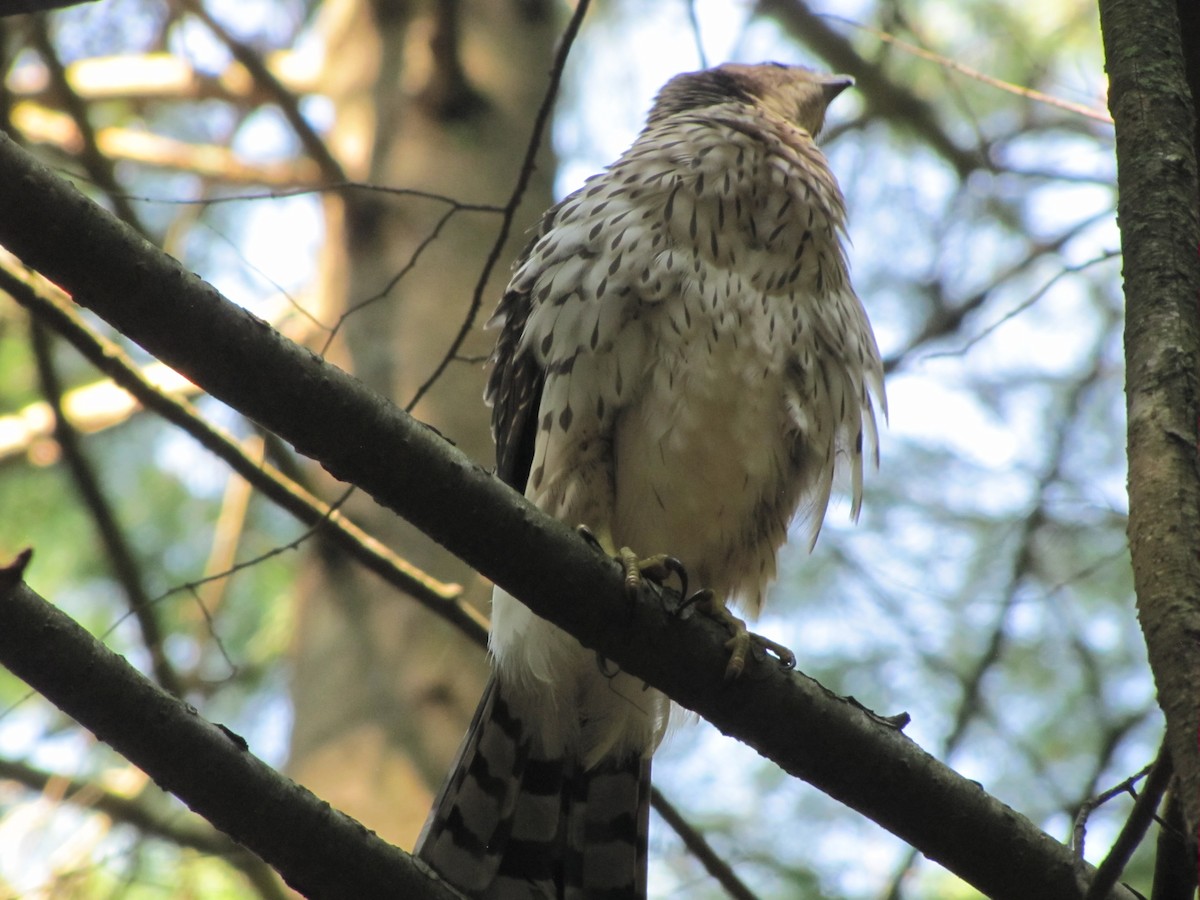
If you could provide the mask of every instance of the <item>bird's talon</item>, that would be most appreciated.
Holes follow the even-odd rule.
[[[666,571],[664,577],[664,581],[670,574],[674,574],[678,579],[680,586],[679,593],[681,597],[686,597],[688,590],[688,576],[687,571],[683,564],[676,558],[671,556],[665,556],[663,560],[663,565]]]
[[[578,524],[575,529],[578,535],[596,550],[606,555],[608,555],[600,541],[588,526],[584,524]]]
[[[729,656],[724,675],[724,680],[728,683],[736,680],[744,671],[746,656],[751,644],[749,631],[745,630],[743,623],[742,630],[736,632],[725,644],[726,649],[729,650]]]
[[[693,608],[707,609],[709,605],[713,602],[714,595],[712,590],[707,588],[703,588],[688,596],[684,591],[683,599],[675,611],[675,614],[680,617],[686,617]]]
[[[663,587],[671,575],[675,575],[681,586],[680,594],[686,594],[688,582],[688,578],[686,570],[682,563],[674,557],[664,554],[657,555],[637,562],[638,568],[642,576],[649,579]]]
[[[751,634],[752,638],[761,648],[764,652],[775,656],[782,668],[789,670],[794,669],[797,661],[794,653],[788,648],[758,634]]]
[[[618,552],[616,557],[625,572],[625,590],[631,597],[635,597],[640,589],[643,580],[648,580],[662,587],[673,573],[681,583],[681,593],[686,594],[688,582],[686,569],[678,559],[665,554],[658,554],[641,560],[629,547],[622,547]]]
[[[635,553],[627,547],[622,547],[617,554],[617,560],[622,566],[624,573],[624,588],[627,595],[631,598],[635,598],[640,588],[643,576],[641,565]]]
[[[730,653],[725,672],[726,683],[735,680],[744,672],[747,657],[752,651],[757,658],[762,659],[768,654],[775,656],[784,669],[793,669],[796,663],[795,655],[786,647],[765,637],[749,631],[744,621],[736,616],[710,591],[700,591],[685,602],[684,606],[695,603],[697,607],[724,626],[732,635],[725,644]]]

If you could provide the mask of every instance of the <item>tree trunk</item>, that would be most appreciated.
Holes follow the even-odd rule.
[[[548,75],[556,28],[553,3],[483,0],[416,5],[355,0],[330,0],[322,11],[329,58],[324,87],[335,103],[337,124],[330,141],[350,178],[391,187],[420,189],[468,203],[504,205],[513,189]],[[449,626],[332,552],[317,551],[308,560],[294,651],[291,773],[322,796],[400,846],[411,846],[478,699],[486,666],[484,655]],[[350,312],[328,355],[367,383],[405,406],[441,361],[466,317],[476,283],[502,220],[496,212],[457,211],[423,250],[450,206],[434,200],[354,189],[328,205],[321,320],[331,325]],[[492,341],[479,327],[490,313],[527,228],[549,203],[553,166],[546,153],[517,216],[510,241],[484,293],[482,313],[458,355],[413,412],[487,467],[494,456],[482,399],[485,357]],[[352,515],[414,563],[442,580],[463,583],[472,602],[485,608],[490,587],[463,564],[390,513],[359,497],[346,506]]]
[[[1127,313],[1126,344],[1130,515],[1128,529],[1139,615],[1167,729],[1166,745],[1175,767],[1177,792],[1190,839],[1194,842],[1200,817],[1200,758],[1196,752],[1200,693],[1200,560],[1195,547],[1200,530],[1200,480],[1197,469],[1197,419],[1200,414],[1200,317],[1196,314],[1200,287],[1200,216],[1196,207],[1197,179],[1193,107],[1185,72],[1178,17],[1172,0],[1102,0],[1100,7],[1110,91],[1110,104],[1116,128],[1120,223]]]

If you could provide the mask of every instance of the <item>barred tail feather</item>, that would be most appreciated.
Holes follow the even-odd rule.
[[[542,758],[531,746],[529,732],[511,712],[501,686],[493,674],[449,776],[439,794],[413,852],[468,897],[492,900],[583,900],[587,898],[630,900],[645,897],[650,760],[644,759],[606,760],[585,772],[574,759]]]
[[[565,854],[565,889],[562,895],[567,900],[633,900],[646,897],[648,823],[650,799],[650,759],[631,756],[620,760],[605,760],[587,772],[577,772],[568,788],[568,809],[565,816],[566,849]]]
[[[426,862],[459,889],[478,892],[492,881],[499,861],[495,848],[504,844],[504,832],[509,826],[519,782],[513,775],[524,768],[527,752],[520,741],[519,727],[506,716],[506,707],[501,700],[498,710],[496,685],[493,678],[488,684],[469,729],[414,848],[414,855]]]

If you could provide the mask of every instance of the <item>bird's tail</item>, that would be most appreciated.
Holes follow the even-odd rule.
[[[645,897],[650,761],[637,756],[603,761],[585,772],[577,760],[540,755],[531,745],[529,730],[514,716],[493,673],[451,771],[434,804],[413,852],[453,885],[472,898],[582,900],[589,897],[628,900]]]

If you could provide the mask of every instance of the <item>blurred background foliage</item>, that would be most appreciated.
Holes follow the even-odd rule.
[[[887,361],[891,419],[858,525],[835,507],[812,557],[799,537],[785,551],[762,630],[796,649],[801,670],[883,714],[910,712],[910,737],[1066,842],[1086,801],[1135,774],[1152,760],[1162,728],[1134,610],[1126,545],[1120,287],[1112,137],[1095,4],[1068,0],[1033,5],[1003,0],[829,0],[825,2],[596,2],[569,57],[552,133],[508,254],[544,206],[615,157],[634,136],[655,89],[673,73],[723,61],[772,59],[853,73],[859,84],[835,103],[824,145],[849,201],[852,270]],[[449,262],[411,254],[434,233],[427,201],[380,193],[321,193],[340,176],[497,205],[508,198],[567,7],[549,0],[431,0],[421,3],[104,0],[46,16],[0,19],[4,128],[235,300],[407,404],[430,367],[395,373],[424,344],[435,361],[449,344],[428,322],[459,326],[500,221],[494,212],[456,215]],[[149,600],[167,658],[191,704],[382,834],[407,846],[473,705],[480,665],[425,727],[439,682],[479,651],[447,644],[415,665],[420,690],[392,692],[394,659],[375,645],[391,632],[345,627],[363,609],[329,598],[328,550],[175,428],[125,405],[71,349],[51,345],[67,414],[135,564],[133,579],[115,573],[96,518],[57,442],[24,311],[0,296],[0,553],[36,548],[29,583],[148,672],[152,655],[129,607],[137,589]],[[234,853],[120,759],[0,671],[0,897],[282,897],[270,874]],[[876,826],[699,723],[679,728],[656,762],[656,783],[762,897],[951,898],[975,894]],[[415,410],[489,465],[478,351],[450,365],[462,377]],[[666,824],[653,821],[652,896],[722,896]],[[220,404],[194,397],[201,413],[332,501],[341,493]],[[406,556],[481,597],[487,590],[364,505],[355,514]],[[1088,818],[1086,858],[1101,860],[1131,804],[1120,795]],[[414,604],[372,581],[362,601],[386,621]],[[400,630],[422,641],[442,626],[417,609]],[[505,166],[475,174],[460,151],[505,158]],[[1149,858],[1138,856],[1126,880],[1147,885]],[[341,174],[305,141],[324,137]],[[356,675],[333,674],[353,656],[368,661]],[[483,296],[489,308],[503,283],[501,270]],[[353,720],[320,717],[340,707],[358,709]],[[297,130],[288,104],[312,129]],[[353,43],[357,27],[376,43]]]

